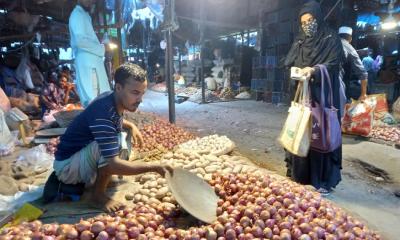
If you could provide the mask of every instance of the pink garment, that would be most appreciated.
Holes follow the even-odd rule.
[[[8,112],[11,108],[10,100],[8,98],[4,92],[2,88],[0,88],[0,109],[4,112]]]

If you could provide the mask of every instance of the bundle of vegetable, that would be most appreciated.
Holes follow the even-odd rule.
[[[198,138],[184,143],[180,145],[178,149],[189,151],[193,151],[198,153],[201,154],[212,154],[218,156],[226,154],[232,151],[235,147],[235,146],[234,142],[229,139],[228,137],[224,136],[215,135],[212,135],[201,138]]]
[[[105,215],[86,220],[82,220],[76,225],[41,224],[38,220],[31,223],[25,223],[17,227],[6,228],[1,233],[1,239],[94,239],[106,240],[139,239],[143,240],[152,239],[235,240],[267,239],[280,240],[299,239],[303,240],[320,239],[332,240],[337,239],[382,239],[375,232],[371,231],[362,223],[320,197],[318,193],[308,191],[304,187],[289,181],[279,181],[269,176],[238,174],[218,175],[213,173],[213,178],[209,182],[221,199],[218,204],[217,213],[218,219],[212,224],[201,224],[185,229],[177,228],[178,218],[182,214],[179,209],[153,203],[147,205],[140,203],[133,208],[127,208],[112,215]]]
[[[162,204],[165,206],[168,206],[172,208],[175,208],[176,201],[169,190],[166,180],[157,174],[148,173],[138,177],[138,181],[141,185],[141,187],[138,191],[134,193],[130,193],[125,195],[126,200],[131,201],[132,199],[134,203],[155,204],[159,205]]]
[[[376,139],[380,139],[386,141],[392,142],[400,144],[400,129],[396,127],[374,127],[371,132],[369,136]]]
[[[144,140],[144,144],[141,149],[138,145],[134,145],[134,148],[139,149],[139,152],[147,152],[151,151],[155,149],[160,145],[168,150],[172,150],[177,145],[192,139],[194,139],[194,135],[181,128],[180,128],[173,124],[168,123],[167,121],[161,120],[156,120],[153,124],[149,125],[145,125],[141,131]]]

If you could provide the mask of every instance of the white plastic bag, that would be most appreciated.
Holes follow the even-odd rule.
[[[17,158],[15,165],[17,166],[33,168],[34,172],[41,172],[49,169],[53,166],[54,156],[48,154],[46,150],[46,145],[42,144],[35,147],[25,151]]]
[[[7,214],[13,212],[22,206],[24,203],[33,201],[39,199],[43,194],[43,186],[41,187],[30,185],[28,186],[30,191],[26,192],[18,192],[13,196],[8,196],[0,195],[0,215],[2,215]]]
[[[26,88],[31,89],[35,88],[34,87],[31,76],[30,72],[30,68],[28,65],[28,58],[25,56],[24,55],[21,59],[21,61],[16,70],[16,75],[19,80],[24,83]]]
[[[6,123],[4,112],[0,109],[0,156],[5,156],[11,154],[14,150],[15,146],[15,142],[13,137]]]
[[[392,107],[393,115],[396,120],[400,122],[400,96],[395,102]]]

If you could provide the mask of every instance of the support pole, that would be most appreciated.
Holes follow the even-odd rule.
[[[121,21],[122,23],[122,13],[121,15],[122,4],[121,0],[116,0],[116,14],[117,20],[116,20],[118,24],[117,31],[118,45],[119,45],[118,49],[119,65],[123,64],[124,62],[123,56],[122,41],[122,35],[121,30],[122,26]]]
[[[174,88],[173,67],[173,57],[172,38],[172,34],[171,30],[166,31],[167,39],[167,47],[166,51],[167,51],[166,57],[167,55],[166,64],[166,74],[168,86],[168,93],[169,113],[169,119],[170,123],[175,123],[176,121],[175,108],[175,95]]]
[[[202,103],[205,104],[206,102],[205,90],[206,86],[205,85],[204,70],[205,66],[204,61],[204,32],[205,24],[204,26],[205,14],[205,1],[207,0],[203,0],[201,1],[200,2],[200,16],[201,20],[200,27],[200,44],[201,50],[200,48],[201,67],[200,78],[201,82],[202,94]]]
[[[165,64],[166,68],[166,75],[168,90],[168,95],[169,115],[169,119],[170,123],[176,123],[175,104],[175,93],[173,73],[173,53],[172,38],[173,24],[174,18],[173,20],[174,12],[174,0],[165,0],[165,22],[164,24],[166,28],[165,34],[167,43]]]

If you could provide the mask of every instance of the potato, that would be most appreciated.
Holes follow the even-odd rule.
[[[163,199],[161,198],[165,197],[166,193],[170,190],[169,189],[168,187],[164,187],[160,189],[159,189],[156,194],[156,198],[159,199]]]
[[[148,189],[140,189],[139,192],[140,193],[143,195],[149,195],[150,194],[150,190]]]
[[[157,205],[161,204],[161,201],[157,200],[159,199],[153,198],[149,198],[148,203],[151,204],[157,204]]]
[[[142,195],[140,194],[135,194],[134,197],[135,202],[137,202],[141,201],[142,197]]]
[[[128,193],[125,195],[125,199],[129,201],[133,200],[135,195],[132,193]]]

